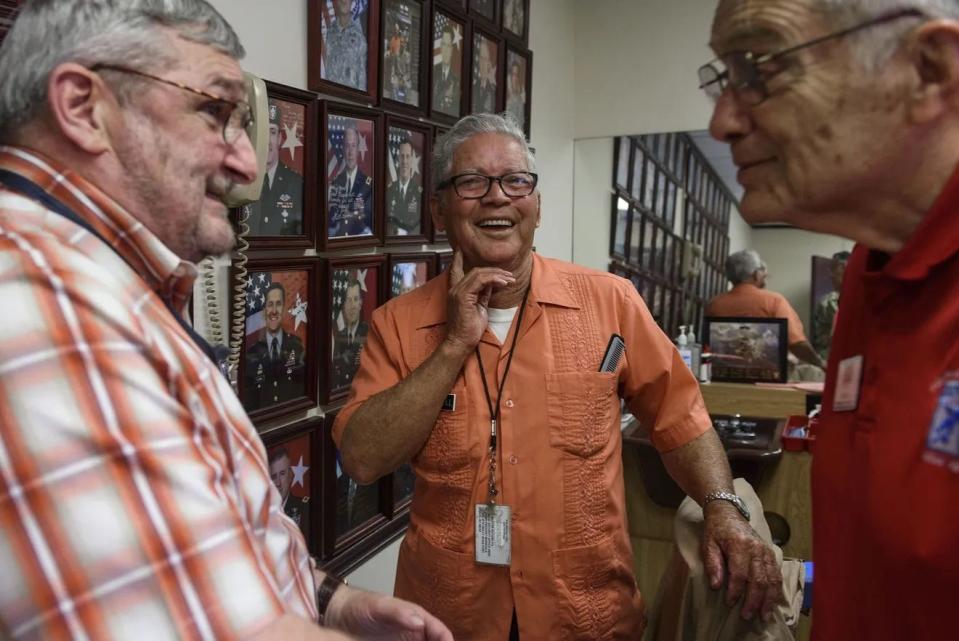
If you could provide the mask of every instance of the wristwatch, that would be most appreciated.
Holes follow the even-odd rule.
[[[732,503],[746,520],[750,520],[750,513],[744,501],[738,495],[725,491],[716,491],[708,494],[704,497],[702,506],[704,510],[709,503],[715,500],[724,500]]]

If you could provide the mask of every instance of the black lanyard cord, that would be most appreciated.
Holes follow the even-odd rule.
[[[489,410],[491,421],[491,434],[489,447],[493,453],[497,447],[497,439],[496,426],[499,419],[503,390],[505,386],[520,333],[525,310],[531,286],[531,282],[525,291],[519,311],[509,354],[503,376],[499,384],[497,400],[494,407],[494,404],[489,389],[478,345],[474,347],[481,375],[485,395]]]
[[[65,204],[55,198],[31,180],[19,174],[0,168],[0,181],[11,189],[39,202],[48,209],[78,225],[100,240],[108,247],[136,273],[138,272],[128,260],[85,220]],[[169,301],[160,296],[158,296],[184,331],[188,334],[193,341],[210,359],[213,363],[217,362],[216,356],[208,342],[193,329],[173,308]]]

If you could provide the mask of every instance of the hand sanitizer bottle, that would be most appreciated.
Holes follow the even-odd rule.
[[[678,350],[681,357],[686,366],[692,371],[692,350],[687,346],[686,326],[680,326],[681,334],[677,337]]]

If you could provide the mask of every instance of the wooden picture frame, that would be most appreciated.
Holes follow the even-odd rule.
[[[706,316],[703,321],[702,343],[708,345],[713,356],[712,365],[712,381],[719,382],[752,383],[760,382],[773,383],[785,383],[788,375],[787,359],[788,343],[787,320],[779,318],[734,317]]]
[[[431,226],[433,243],[444,243],[448,242],[448,236],[445,230],[438,229],[432,216],[432,212],[430,206],[430,200],[433,194],[433,187],[438,178],[431,173],[430,177],[430,183],[427,188],[430,192],[425,199]],[[440,137],[449,131],[448,127],[435,126],[433,133],[433,145],[435,145]],[[434,151],[431,147],[431,156]]]
[[[470,67],[469,113],[499,113],[502,109],[504,91],[501,71],[505,57],[503,40],[491,32],[475,26],[472,31]]]
[[[445,271],[452,263],[454,254],[455,253],[451,250],[436,251],[437,268],[437,275],[438,275]]]
[[[324,421],[322,417],[314,417],[301,421],[262,432],[261,438],[267,451],[268,468],[271,480],[281,495],[283,512],[298,525],[306,541],[308,549],[312,555],[319,555],[322,550],[322,532],[321,528],[323,500],[322,487],[322,449]]]
[[[532,52],[514,47],[507,41],[505,48],[505,52],[502,77],[502,82],[504,94],[504,110],[512,115],[516,119],[521,115],[523,119],[517,120],[529,140],[531,129],[532,61]]]
[[[465,17],[467,13],[467,0],[433,0],[434,5],[435,4],[445,5],[443,6],[462,15]]]
[[[307,11],[308,32],[307,55],[308,88],[321,93],[369,104],[375,104],[378,97],[379,34],[380,0],[308,0]],[[341,11],[348,6],[348,11]]]
[[[382,12],[380,41],[379,92],[382,107],[392,111],[407,113],[414,116],[421,116],[427,114],[429,93],[427,68],[433,63],[430,56],[431,42],[430,4],[428,0],[381,0]]]
[[[326,213],[318,245],[325,250],[361,246],[370,247],[383,244],[382,189],[383,113],[376,110],[327,101],[320,101],[321,131],[324,152],[321,157],[323,166],[322,179],[323,209]]]
[[[385,293],[387,299],[391,299],[423,285],[437,274],[437,262],[434,252],[417,252],[413,253],[389,253],[388,268],[388,281]]]
[[[364,346],[373,310],[385,301],[383,286],[386,268],[386,254],[324,258],[325,270],[324,297],[326,314],[323,320],[323,343],[325,347],[324,370],[326,374],[321,395],[324,405],[346,397],[359,363],[359,356]]]
[[[528,42],[529,24],[529,0],[503,0],[500,22],[503,34],[508,38],[517,42],[525,47]]]
[[[238,377],[239,398],[254,424],[313,407],[317,404],[318,353],[321,352],[317,325],[319,265],[315,258],[251,258],[242,268],[232,267],[232,283],[242,278],[246,294],[243,309],[245,324],[244,338],[241,344]]]
[[[468,0],[469,15],[477,22],[483,24],[489,28],[499,29],[499,4],[500,0]]]
[[[429,78],[430,116],[433,120],[451,125],[467,113],[467,75],[470,50],[470,22],[445,9],[434,5],[430,22],[431,63]]]
[[[429,209],[430,161],[432,150],[432,127],[414,120],[387,115],[385,124],[384,169],[383,209],[385,226],[384,239],[387,244],[429,243],[432,230],[432,222]],[[403,175],[411,171],[409,176]]]
[[[341,576],[347,574],[381,550],[403,533],[408,525],[408,510],[397,509],[393,500],[393,474],[388,474],[373,484],[367,486],[359,485],[342,470],[337,449],[332,437],[332,428],[339,412],[339,408],[328,411],[325,417],[322,458],[323,490],[322,530],[323,536],[323,565],[325,569]]]
[[[317,183],[317,118],[318,104],[314,93],[265,80],[269,102],[268,107],[270,136],[267,161],[267,172],[258,202],[242,206],[238,213],[241,232],[249,243],[251,250],[309,248],[315,246],[318,194]]]

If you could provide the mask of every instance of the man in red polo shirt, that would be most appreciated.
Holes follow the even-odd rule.
[[[936,0],[911,0],[907,5],[873,0],[720,0],[709,41],[718,59],[700,68],[700,85],[716,99],[710,133],[730,144],[744,193],[740,210],[749,222],[783,221],[813,231],[843,235],[858,242],[847,267],[828,368],[822,418],[813,465],[813,522],[816,571],[813,639],[915,640],[957,638],[955,604],[959,589],[959,379],[959,81],[959,3]]]

